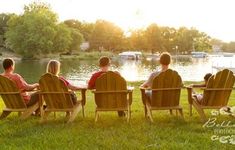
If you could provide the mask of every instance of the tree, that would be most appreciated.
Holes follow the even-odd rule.
[[[9,28],[6,34],[6,41],[8,46],[16,52],[20,54],[24,57],[30,58],[35,57],[41,54],[56,53],[54,52],[62,51],[66,50],[69,46],[71,42],[70,33],[66,26],[58,24],[58,19],[56,14],[51,10],[50,6],[44,3],[38,3],[34,2],[24,7],[24,14],[17,16],[13,16],[8,22]]]
[[[163,51],[167,51],[172,52],[172,50],[176,47],[175,40],[176,34],[177,32],[175,28],[166,27],[162,27],[160,28],[161,32],[162,40],[162,45]]]
[[[139,29],[137,30],[132,30],[131,33],[130,38],[129,36],[130,44],[131,49],[138,50],[145,50],[147,49],[147,45],[145,35],[144,37],[145,33],[143,29]]]
[[[97,20],[95,24],[95,26],[90,38],[90,40],[89,40],[91,48],[96,49],[103,50],[101,49],[112,50],[119,50],[122,48],[124,36],[122,29],[110,22],[103,20]]]
[[[160,29],[157,24],[152,24],[148,26],[145,32],[145,36],[148,44],[147,46],[149,50],[151,50],[152,55],[153,53],[158,51],[162,51],[162,40],[161,33]]]
[[[79,32],[80,31],[74,28],[72,28],[70,29],[72,40],[72,41],[69,47],[70,54],[71,52],[72,54],[72,50],[80,50],[80,46],[84,39],[83,40],[83,35]]]
[[[89,41],[89,39],[94,29],[94,25],[93,23],[81,22],[77,20],[72,19],[68,20],[64,21],[64,22],[68,27],[76,29],[82,34],[85,41]]]
[[[3,13],[1,14],[0,15],[0,47],[5,47],[5,42],[6,38],[5,40],[5,34],[7,30],[8,26],[7,23],[11,16],[15,15],[13,14],[7,14]]]

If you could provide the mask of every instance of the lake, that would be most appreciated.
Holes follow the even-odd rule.
[[[206,58],[192,58],[189,56],[177,57],[173,57],[171,68],[177,70],[180,75],[184,81],[202,81],[205,74],[208,73],[216,73],[216,70],[212,68],[212,65],[221,66],[235,67],[234,57],[213,56],[211,55]],[[160,67],[157,60],[138,60],[140,61],[132,60],[127,60],[113,59],[112,62],[111,69],[117,71],[128,81],[139,81],[146,80],[150,74],[152,72]],[[61,62],[61,75],[69,80],[76,85],[82,84],[86,84],[93,72],[98,71],[98,60],[76,60],[62,59]],[[15,72],[20,74],[24,77],[26,81],[30,83],[37,82],[42,74],[45,73],[48,60],[43,60],[39,61],[16,61],[16,68]],[[1,73],[3,71],[2,66],[0,69]]]

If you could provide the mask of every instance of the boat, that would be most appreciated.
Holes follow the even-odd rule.
[[[223,53],[223,56],[226,57],[233,57],[235,55],[232,53]]]
[[[142,53],[138,51],[126,51],[119,54],[119,55],[121,59],[134,60],[138,60],[142,59]]]
[[[191,52],[191,56],[194,58],[205,58],[209,55],[205,52]]]

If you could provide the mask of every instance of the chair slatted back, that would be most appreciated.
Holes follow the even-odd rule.
[[[163,90],[152,91],[152,97],[150,101],[151,106],[158,107],[166,107],[177,106],[179,105],[180,95],[182,84],[182,80],[178,73],[176,71],[169,69],[164,72],[162,72],[157,76],[154,78],[152,86],[152,89],[163,89]],[[169,90],[164,90],[164,89],[168,89],[169,87]],[[177,89],[174,89],[175,88]]]
[[[41,77],[39,81],[40,89],[41,92],[44,100],[46,104],[48,109],[64,109],[73,108],[73,104],[71,99],[71,95],[69,94],[68,89],[63,81],[56,76],[49,73],[46,73]]]
[[[19,90],[16,85],[15,82],[8,78],[1,75],[0,76],[0,90],[1,96],[6,106],[6,108],[13,109],[18,109],[27,108],[21,95]]]
[[[127,107],[127,87],[125,79],[123,78],[118,74],[111,71],[108,71],[108,72],[101,75],[96,81],[95,86],[96,86],[95,101],[98,108],[120,108]]]
[[[204,92],[203,96],[202,105],[209,106],[223,106],[227,105],[230,95],[232,91],[232,87],[233,87],[235,81],[235,77],[233,74],[233,72],[227,69],[225,69],[223,70],[218,72],[209,79],[205,89]],[[208,90],[206,89],[222,89],[225,88],[225,90]],[[231,88],[231,90],[226,90],[227,89],[228,89]]]

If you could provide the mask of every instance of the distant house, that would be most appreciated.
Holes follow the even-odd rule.
[[[90,47],[89,42],[84,42],[80,45],[80,49],[83,51],[85,51]]]
[[[222,52],[222,48],[221,50],[222,45],[212,45],[212,52],[216,53],[221,52]]]

